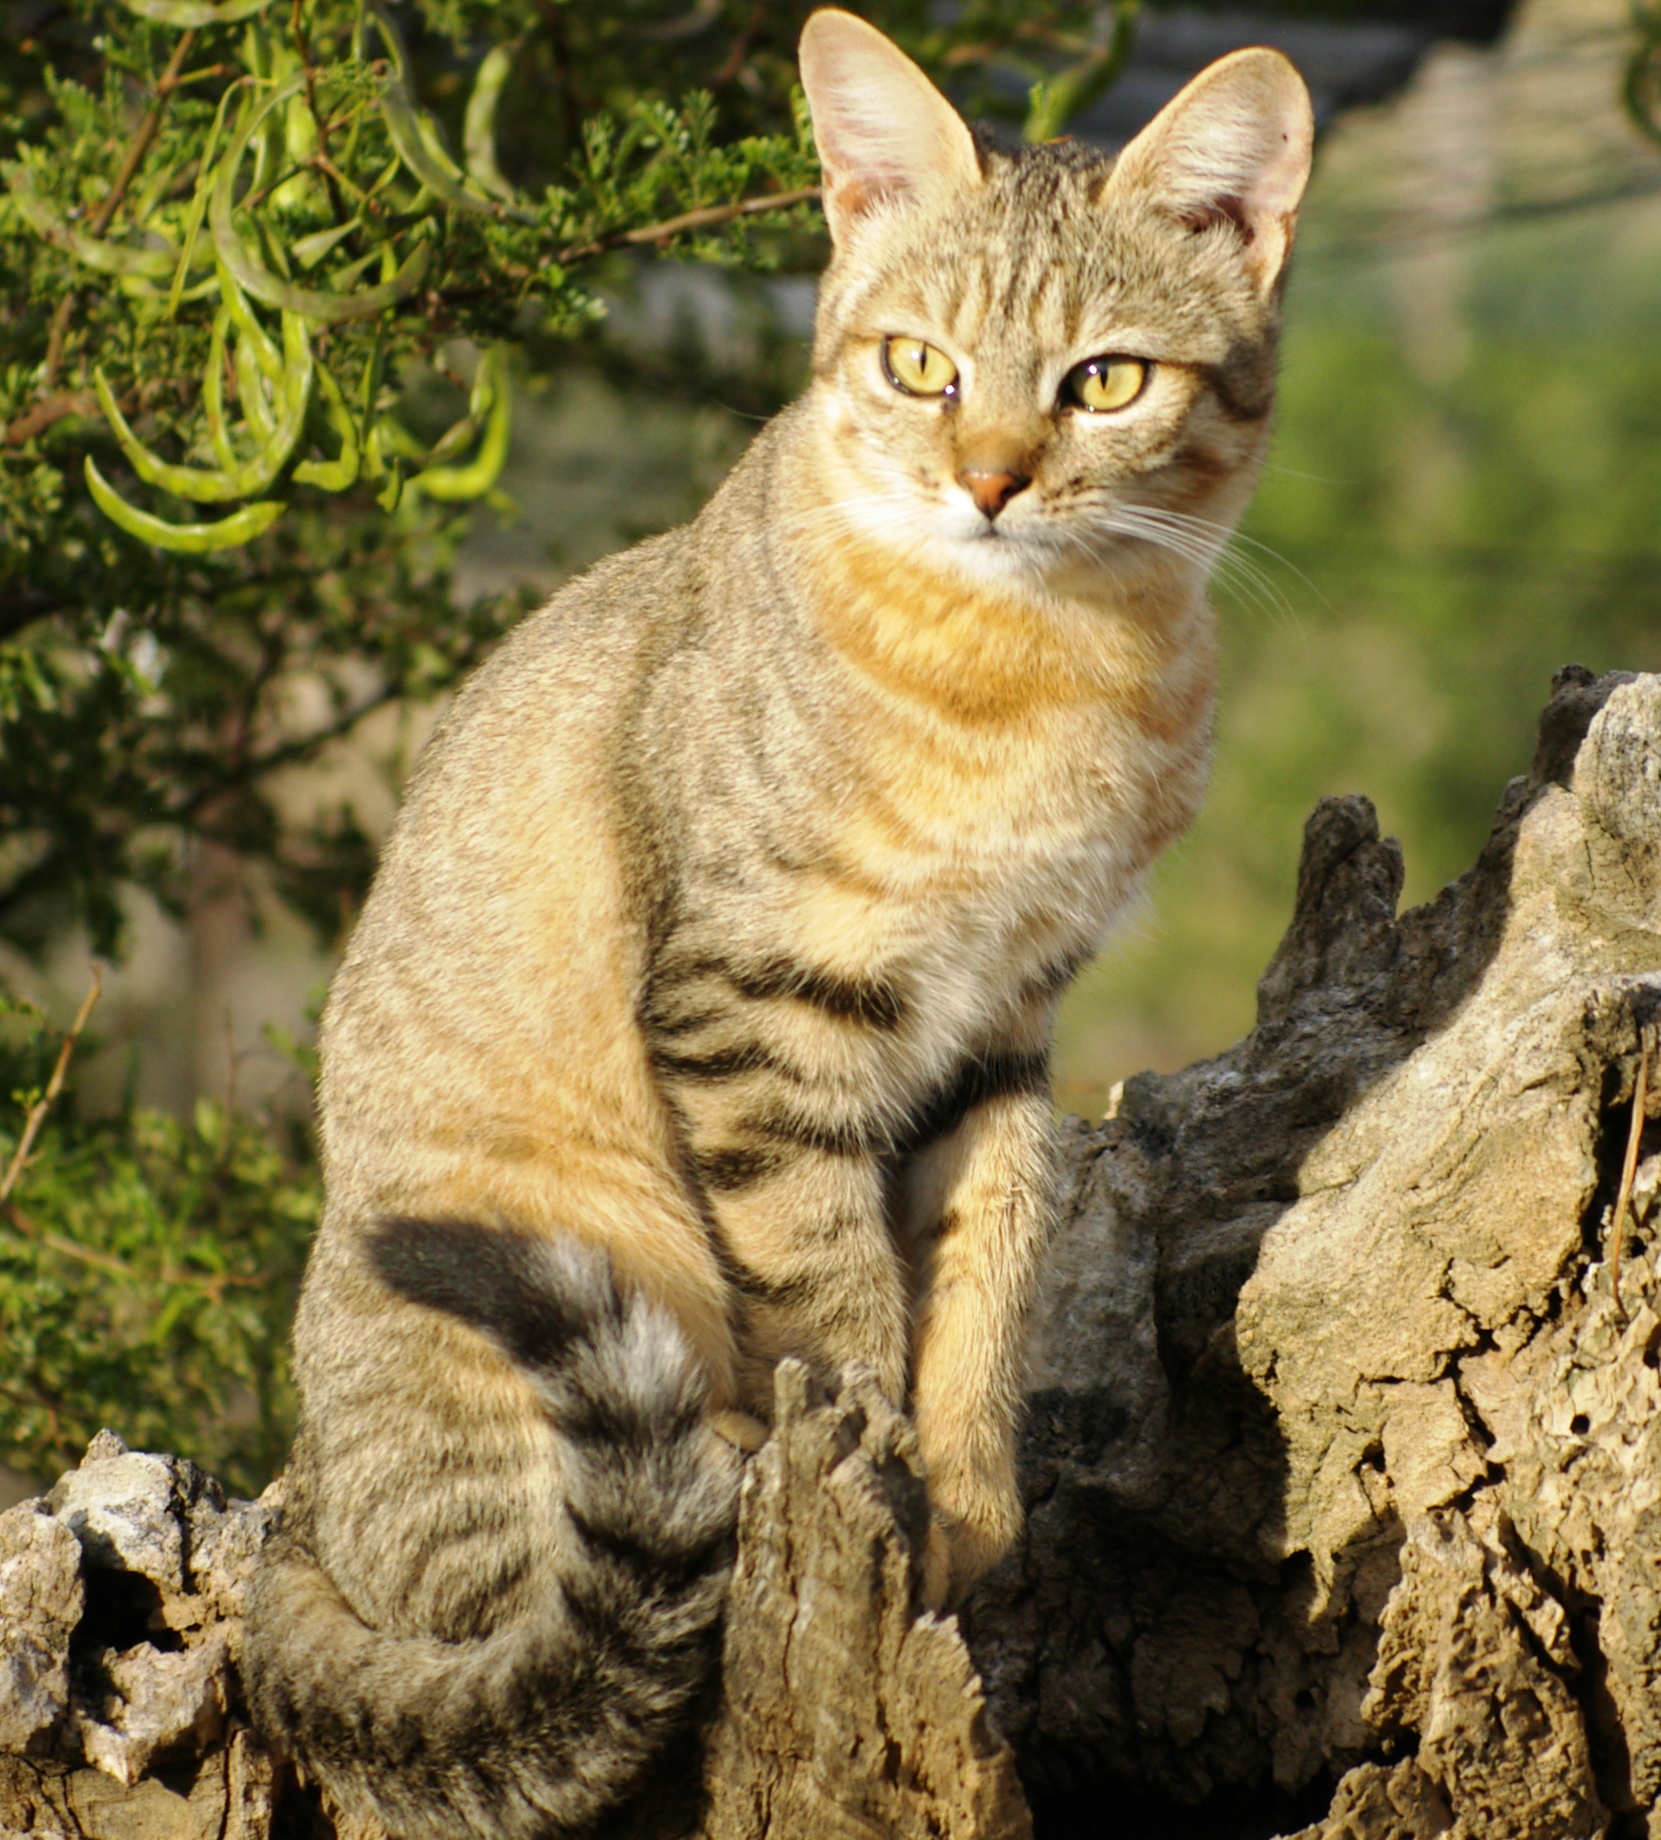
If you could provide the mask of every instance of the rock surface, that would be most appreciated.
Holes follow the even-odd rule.
[[[85,1596],[80,1573],[81,1549],[73,1534],[44,1510],[43,1502],[26,1502],[0,1515],[0,1753],[30,1754],[46,1750],[69,1709],[68,1644],[81,1619]]]
[[[1427,906],[1396,916],[1402,862],[1363,798],[1325,800],[1308,823],[1293,924],[1262,981],[1257,1029],[1214,1062],[1126,1082],[1106,1123],[1064,1133],[1061,1222],[1034,1331],[1023,1546],[975,1595],[964,1624],[917,1613],[915,1559],[924,1503],[910,1428],[857,1376],[820,1399],[796,1366],[780,1369],[778,1427],[746,1481],[719,1701],[614,1832],[638,1840],[816,1840],[872,1833],[965,1840],[1092,1832],[1129,1789],[1164,1809],[1112,1830],[1130,1840],[1169,1840],[1183,1804],[1207,1804],[1196,1831],[1315,1840],[1661,1840],[1661,1027],[1661,678],[1592,677],[1560,673],[1530,775],[1511,784],[1478,865]],[[265,1840],[282,1780],[239,1724],[235,1688],[241,1596],[275,1501],[230,1503],[189,1463],[128,1452],[106,1433],[49,1497],[0,1517],[0,1832],[129,1840]],[[286,1834],[327,1833],[327,1818],[290,1785],[278,1818]],[[1039,1815],[1032,1823],[999,1732],[1010,1741]],[[1629,1149],[1631,1204],[1613,1220]]]

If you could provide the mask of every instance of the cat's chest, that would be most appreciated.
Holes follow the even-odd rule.
[[[841,846],[814,874],[777,877],[749,914],[750,929],[788,959],[850,980],[878,982],[903,994],[904,1038],[874,1044],[902,1065],[933,1072],[1002,1033],[1035,993],[1054,992],[1096,947],[1106,922],[1131,892],[1140,866],[1086,826],[1035,825],[1036,835],[1011,827],[998,837],[981,836],[968,848],[952,848],[946,826],[925,846],[913,838],[909,850],[894,853],[891,839],[879,848],[858,823],[842,831]]]

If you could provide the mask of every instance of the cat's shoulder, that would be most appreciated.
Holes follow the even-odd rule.
[[[696,519],[603,558],[560,586],[543,606],[512,629],[485,664],[469,680],[464,690],[487,694],[498,679],[551,667],[566,672],[585,657],[596,661],[624,654],[651,654],[686,643],[712,614],[722,596],[711,597],[710,586],[734,575],[753,575],[769,514],[777,449],[789,439],[794,405],[763,428]]]

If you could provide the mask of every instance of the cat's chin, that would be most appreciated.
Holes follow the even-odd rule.
[[[989,529],[973,536],[951,536],[940,540],[938,550],[952,565],[977,583],[1032,587],[1041,584],[1046,574],[1046,563],[1053,561],[1046,547],[1023,541],[1020,536]]]
[[[977,587],[1069,594],[1111,572],[1098,557],[1094,557],[1075,543],[1058,543],[1050,532],[989,527],[973,535],[950,534],[937,537],[930,547],[932,554],[967,581]]]

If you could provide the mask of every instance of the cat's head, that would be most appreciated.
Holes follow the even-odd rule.
[[[910,60],[869,24],[827,8],[807,21],[800,62],[822,164],[834,258],[822,284],[815,342],[813,398],[833,461],[820,469],[828,522],[938,567],[962,568],[978,579],[1066,578],[1131,562],[1151,542],[1207,565],[1244,504],[1268,435],[1282,277],[1310,161],[1313,122],[1305,86],[1287,59],[1267,48],[1237,52],[1206,69],[1115,159],[1067,140],[1008,152],[976,137]]]

